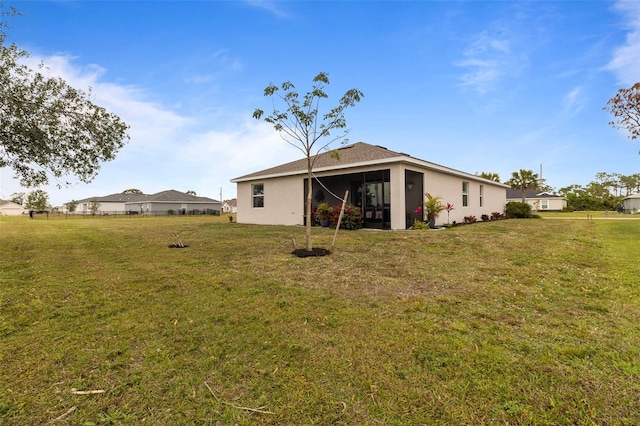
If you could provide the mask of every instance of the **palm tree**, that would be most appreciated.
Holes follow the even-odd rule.
[[[539,176],[531,170],[520,169],[518,172],[512,172],[511,179],[506,182],[505,183],[515,190],[522,190],[522,202],[525,203],[526,201],[526,191],[529,190],[537,189],[540,183]]]
[[[497,173],[489,172],[481,172],[479,175],[480,177],[497,182],[500,182],[500,178],[498,174]]]

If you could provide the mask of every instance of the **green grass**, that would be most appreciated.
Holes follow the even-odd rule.
[[[575,219],[640,219],[640,215],[634,214],[619,213],[614,211],[571,211],[563,212],[555,211],[553,212],[545,211],[534,212],[544,218],[552,218]]]
[[[304,244],[303,227],[249,226],[210,217],[153,218],[35,219],[0,217],[0,425],[44,424],[76,408],[56,424],[239,424],[380,424],[391,425],[416,424],[596,424],[601,425],[640,424],[640,237],[640,221],[508,220],[435,231],[340,232],[335,253],[323,258],[291,257],[292,239]],[[314,228],[314,245],[330,247],[334,231]],[[189,248],[168,249],[176,234]],[[104,390],[86,396],[73,391]]]

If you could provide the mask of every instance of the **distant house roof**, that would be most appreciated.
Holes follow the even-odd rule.
[[[122,203],[151,202],[178,202],[201,203],[208,203],[217,202],[219,201],[206,197],[201,197],[174,190],[168,190],[149,195],[145,194],[123,194],[121,193],[108,195],[101,197],[92,197],[77,201],[78,203],[82,203],[94,201],[101,202],[118,202]]]
[[[167,190],[154,194],[145,196],[144,200],[138,200],[136,201],[153,202],[171,202],[208,203],[217,202],[219,201],[206,197],[202,197],[173,190]]]
[[[0,213],[7,215],[7,214],[11,215],[11,213],[6,213],[9,212],[13,212],[13,214],[17,214],[26,211],[22,206],[18,204],[11,201],[5,200],[1,200],[0,198]]]
[[[506,185],[453,169],[413,157],[407,154],[393,151],[381,146],[360,142],[336,149],[339,155],[339,159],[335,158],[331,151],[322,153],[317,156],[313,167],[314,171],[347,169],[362,165],[402,162],[413,163],[420,166],[447,173],[489,182],[506,188]],[[307,158],[298,160],[239,177],[230,181],[235,183],[263,178],[301,174],[307,172]]]
[[[525,199],[540,199],[544,198],[549,199],[555,198],[560,199],[566,198],[565,197],[547,192],[536,190],[527,190],[525,193]],[[509,188],[507,190],[506,199],[522,199],[522,190],[516,190]]]
[[[22,208],[22,206],[18,204],[8,200],[4,200],[0,199],[0,206],[4,206],[8,208]]]
[[[637,194],[632,194],[624,198],[624,200],[631,199],[640,199],[640,193],[635,193]]]
[[[226,200],[222,203],[226,203],[228,206],[233,207],[237,207],[237,199],[235,198],[233,199]]]
[[[148,195],[142,194],[134,194],[126,193],[128,194],[119,193],[109,195],[100,197],[91,197],[76,201],[79,203],[82,203],[94,201],[101,202],[134,202],[145,198]]]

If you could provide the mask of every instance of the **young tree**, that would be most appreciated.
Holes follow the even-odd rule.
[[[32,187],[48,183],[50,175],[57,179],[67,175],[75,175],[81,182],[90,182],[98,173],[101,162],[112,160],[129,139],[127,134],[128,126],[115,115],[90,102],[91,91],[87,94],[71,87],[63,79],[48,77],[43,74],[44,64],[40,65],[39,70],[32,70],[22,62],[30,54],[13,44],[6,46],[4,28],[8,27],[3,20],[6,16],[17,15],[15,9],[5,13],[0,2],[0,167],[11,167],[23,186]]]
[[[619,89],[616,95],[608,101],[606,106],[603,109],[613,115],[616,118],[608,123],[616,129],[626,129],[629,133],[629,139],[635,139],[640,137],[640,81],[629,88],[623,88]]]
[[[512,172],[511,179],[506,182],[505,183],[515,190],[522,190],[522,203],[526,203],[526,191],[529,190],[537,189],[540,182],[538,175],[531,170],[520,169],[518,172]]]
[[[78,201],[74,200],[71,201],[64,204],[64,205],[69,213],[74,213],[76,210],[78,205]]]
[[[271,84],[265,88],[264,95],[279,98],[286,108],[283,112],[274,106],[273,111],[263,119],[266,123],[272,124],[283,140],[301,151],[307,159],[306,239],[306,251],[312,251],[311,235],[312,173],[315,161],[319,153],[328,149],[329,145],[338,140],[345,142],[348,132],[344,112],[346,108],[355,106],[364,95],[359,89],[349,89],[341,98],[337,106],[320,115],[319,106],[321,100],[328,98],[325,88],[330,82],[327,73],[321,72],[313,78],[312,90],[306,93],[301,99],[293,84],[288,81],[278,86]],[[260,120],[265,114],[262,109],[254,109],[253,118]],[[339,131],[334,134],[335,129]]]
[[[48,196],[47,192],[43,190],[39,189],[29,193],[26,200],[26,208],[30,210],[41,211],[47,210],[48,202],[49,204]]]
[[[96,215],[99,210],[101,205],[100,202],[94,199],[90,201],[88,207],[92,215]]]

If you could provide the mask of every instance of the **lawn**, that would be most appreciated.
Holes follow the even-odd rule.
[[[440,231],[343,231],[338,236],[335,253],[321,258],[292,257],[293,241],[304,244],[304,228],[242,225],[213,217],[137,217],[66,219],[0,217],[0,425],[73,424],[354,425],[457,424],[640,425],[640,220],[509,220],[463,226]],[[330,247],[334,231],[314,228],[314,245]],[[188,248],[170,249],[177,235]]]

